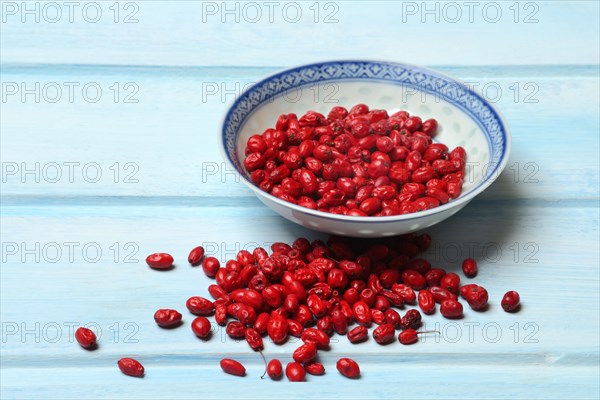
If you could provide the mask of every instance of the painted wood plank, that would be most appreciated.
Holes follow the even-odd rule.
[[[180,397],[265,396],[266,387],[257,386],[262,368],[259,357],[251,352],[243,342],[235,343],[218,330],[212,340],[202,343],[188,329],[192,316],[184,312],[186,325],[168,332],[155,326],[151,316],[157,307],[173,307],[184,311],[184,301],[191,295],[205,295],[209,281],[198,268],[189,267],[184,261],[188,250],[199,242],[224,261],[240,248],[291,240],[302,234],[314,239],[317,235],[284,221],[263,207],[247,209],[224,207],[155,206],[139,205],[135,207],[28,205],[3,205],[2,231],[21,247],[16,255],[7,255],[0,270],[3,336],[2,345],[3,398],[39,397],[93,397],[101,391],[114,398],[144,397],[163,392],[165,385],[177,387],[170,395]],[[403,393],[411,397],[468,397],[474,387],[471,377],[477,377],[478,397],[509,397],[527,393],[527,397],[552,397],[557,393],[566,398],[593,398],[598,389],[598,319],[588,317],[598,314],[598,230],[597,209],[593,206],[559,208],[513,203],[489,205],[481,200],[471,205],[450,220],[430,229],[435,241],[427,256],[435,265],[458,271],[460,259],[471,254],[479,259],[481,273],[475,280],[489,288],[492,308],[483,315],[466,309],[464,319],[450,322],[437,314],[426,319],[426,328],[440,329],[442,336],[425,338],[425,342],[408,348],[398,344],[382,347],[370,342],[355,347],[342,338],[332,344],[332,351],[322,355],[329,372],[326,378],[310,378],[312,386],[302,396],[319,399],[333,387],[331,394],[347,398]],[[100,350],[90,353],[81,350],[68,335],[68,323],[96,323],[102,331]],[[336,357],[353,356],[363,364],[364,379],[359,386],[341,380],[334,368]],[[142,383],[121,376],[113,363],[124,354],[139,357],[148,367],[148,375]],[[37,241],[42,249],[57,241],[64,250],[66,241],[78,243],[72,262],[65,253],[57,263],[48,262],[53,253],[41,251],[40,262],[23,252],[23,245],[31,250]],[[160,272],[149,270],[142,261],[146,254],[157,250],[172,252],[179,261],[174,271]],[[213,368],[224,354],[243,360],[248,365],[249,377],[237,381]],[[520,291],[524,306],[518,314],[505,314],[496,303],[508,288]],[[267,343],[266,355],[287,358],[296,344],[293,340],[281,347]],[[92,252],[85,258],[79,250],[88,243],[103,250],[99,262],[91,262]],[[269,386],[269,396],[280,397],[288,385],[260,382]],[[131,256],[140,262],[126,262],[125,243],[137,245]],[[587,322],[578,327],[576,340],[564,340],[573,336],[572,320]],[[447,393],[447,383],[457,381],[452,393]],[[431,382],[409,388],[407,382]],[[120,250],[115,261],[114,242]],[[567,251],[574,248],[587,249],[579,252]]]
[[[234,198],[253,196],[223,162],[218,149],[220,119],[230,103],[243,87],[276,69],[150,68],[80,67],[66,66],[29,67],[20,66],[2,69],[2,85],[16,85],[18,93],[6,97],[2,105],[1,140],[3,195],[86,196],[188,196]],[[513,151],[507,170],[494,187],[482,196],[487,199],[598,199],[599,108],[597,67],[587,67],[459,68],[441,68],[483,91],[504,113],[512,129]],[[24,93],[20,87],[35,88],[40,87],[38,103],[34,95]],[[51,103],[56,95],[52,90],[55,84],[62,88],[62,97]],[[67,85],[70,81],[77,83],[71,103]],[[96,85],[101,91],[98,102],[91,102]],[[82,88],[91,88],[86,99]],[[557,182],[561,182],[561,191],[556,190]],[[339,103],[324,105],[328,109]]]
[[[434,65],[595,64],[599,62],[599,7],[597,1],[536,1],[460,2],[374,1],[368,2],[327,1],[270,2],[152,1],[114,2],[79,3],[72,11],[61,3],[36,2],[26,6],[22,2],[3,1],[3,62],[145,65],[288,66],[323,59],[366,57]]]
[[[593,383],[598,374],[598,370],[574,367],[561,367],[541,365],[529,366],[507,365],[486,366],[476,365],[437,364],[438,358],[428,359],[432,365],[406,364],[380,362],[369,364],[361,380],[350,381],[341,377],[334,368],[334,362],[326,362],[327,373],[324,377],[307,377],[308,383],[302,385],[300,390],[291,389],[288,383],[259,380],[263,367],[259,364],[248,365],[248,376],[242,379],[225,375],[219,371],[203,367],[202,358],[198,356],[193,364],[179,367],[165,367],[158,361],[145,364],[149,367],[148,377],[140,381],[118,375],[114,368],[31,368],[10,370],[3,374],[5,379],[16,384],[3,387],[2,398],[22,398],[24,394],[28,397],[47,398],[56,393],[60,393],[60,398],[96,398],[101,393],[103,397],[115,398],[154,398],[161,396],[184,399],[201,397],[206,399],[233,398],[262,399],[267,398],[349,398],[353,399],[376,398],[475,398],[512,399],[526,397],[530,399],[562,398],[597,399],[598,386]],[[65,384],[58,379],[68,376],[80,383],[76,385]],[[435,372],[440,369],[446,370],[442,375]]]

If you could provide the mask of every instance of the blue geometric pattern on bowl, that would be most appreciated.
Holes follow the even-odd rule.
[[[481,184],[494,175],[499,167],[506,151],[507,137],[501,120],[497,113],[481,96],[465,85],[441,74],[416,66],[397,63],[369,61],[337,61],[317,63],[283,71],[252,86],[236,100],[225,117],[222,134],[228,157],[239,170],[243,171],[236,152],[236,138],[238,130],[242,127],[246,120],[259,105],[269,101],[293,88],[330,81],[343,80],[368,80],[381,81],[409,87],[428,93],[432,93],[459,108],[472,117],[490,140],[490,165],[495,168],[487,168]]]

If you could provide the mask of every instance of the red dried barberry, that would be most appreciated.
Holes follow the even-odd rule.
[[[384,110],[368,110],[367,105],[357,105],[348,112],[335,106],[326,117],[311,110],[298,118],[293,114],[282,114],[275,123],[275,129],[268,129],[261,134],[251,136],[246,143],[244,165],[253,183],[274,196],[311,209],[352,216],[390,216],[430,209],[459,196],[462,189],[462,179],[453,174],[463,174],[466,163],[466,151],[459,146],[449,153],[446,145],[433,143],[431,137],[437,132],[438,122],[434,119],[425,120],[404,111],[391,116]],[[425,238],[418,248],[425,249],[429,244]],[[384,286],[389,287],[389,279],[384,279]]]

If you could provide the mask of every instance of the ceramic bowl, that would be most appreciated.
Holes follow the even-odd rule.
[[[264,79],[244,91],[230,106],[223,119],[221,149],[225,160],[239,172],[243,181],[265,205],[288,220],[317,231],[353,237],[382,237],[408,233],[429,227],[450,217],[467,205],[473,198],[487,189],[500,174],[507,163],[511,146],[510,133],[505,120],[496,108],[461,82],[436,71],[417,66],[391,62],[350,60],[317,63],[300,66],[279,72]],[[363,102],[373,109],[385,109],[391,112],[406,110],[424,118],[436,118],[440,124],[434,140],[445,144],[450,148],[463,145],[468,155],[463,193],[457,198],[436,208],[411,214],[382,217],[361,217],[338,215],[305,208],[282,200],[263,191],[253,184],[243,166],[245,144],[251,135],[260,133],[273,126],[281,113],[295,113],[300,116],[310,109],[326,114],[335,106],[351,107]]]

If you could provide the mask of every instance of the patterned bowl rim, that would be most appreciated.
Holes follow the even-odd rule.
[[[291,67],[269,75],[259,81],[242,92],[233,102],[226,111],[222,119],[220,149],[223,159],[240,175],[243,182],[258,196],[263,196],[270,201],[295,211],[323,219],[350,222],[381,223],[394,223],[419,219],[448,211],[454,208],[460,209],[492,184],[505,168],[511,151],[512,143],[509,127],[502,113],[494,106],[460,80],[443,73],[417,65],[397,62],[362,59],[345,59],[318,62]],[[497,118],[503,140],[504,150],[498,162],[492,172],[474,188],[469,192],[441,206],[428,210],[407,214],[375,217],[369,216],[349,216],[320,211],[296,205],[274,196],[253,184],[241,168],[241,164],[236,164],[231,158],[227,148],[227,129],[231,122],[233,114],[244,101],[279,78],[299,71],[304,69],[319,68],[335,64],[340,65],[353,64],[376,65],[382,65],[410,70],[453,83],[469,95],[480,101]],[[235,132],[236,146],[239,132],[251,115],[266,102],[277,96],[286,90],[320,82],[343,81],[372,81],[385,82],[389,84],[412,86],[420,90],[432,92],[432,90],[408,83],[392,79],[381,79],[362,76],[363,77],[318,79],[298,85],[291,85],[280,91],[274,91],[249,109],[239,124]],[[489,133],[482,125],[480,120],[468,109],[442,93],[437,93],[444,99],[461,110],[471,118],[483,131],[489,145],[491,141]]]

